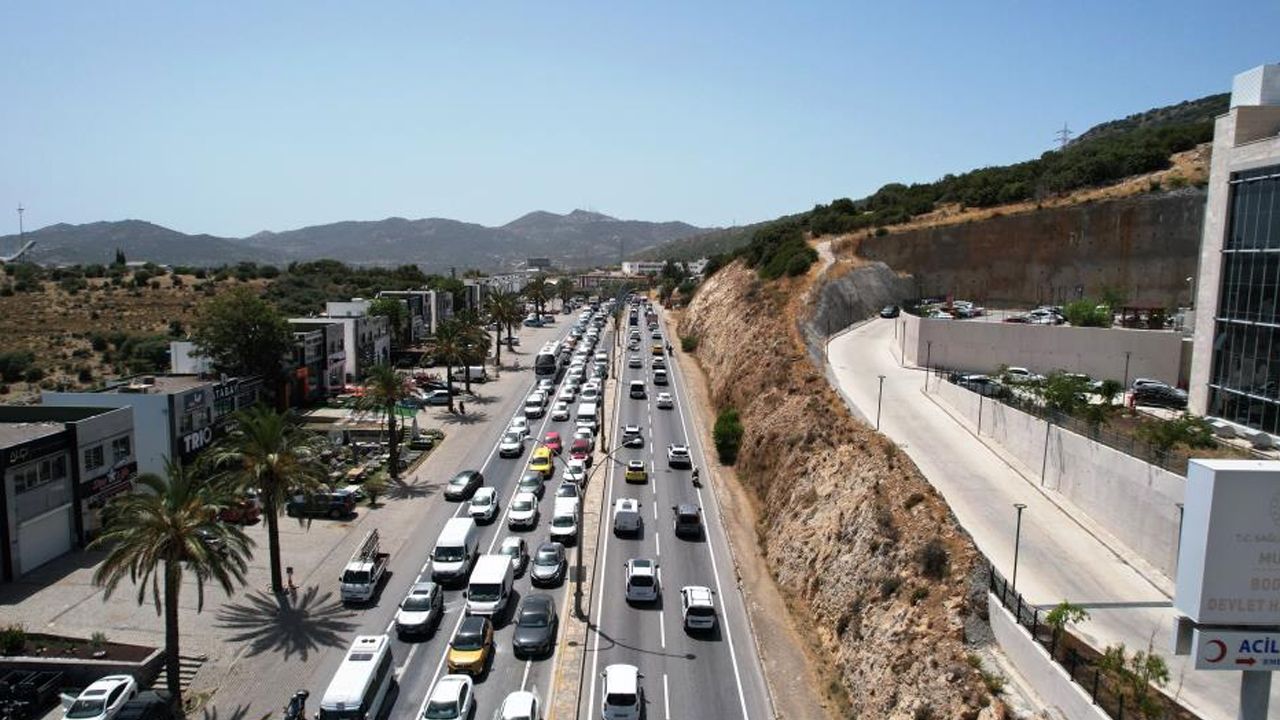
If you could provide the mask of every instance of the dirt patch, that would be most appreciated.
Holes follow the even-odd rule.
[[[35,633],[26,634],[23,652],[12,655],[4,655],[0,657],[25,658],[92,659],[136,663],[147,659],[156,649],[149,647],[113,642],[104,639],[96,642],[90,639],[75,638]]]

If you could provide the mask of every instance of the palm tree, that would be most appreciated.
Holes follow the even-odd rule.
[[[460,360],[465,370],[464,374],[465,392],[471,394],[471,375],[468,368],[474,364],[483,364],[488,350],[489,337],[479,316],[476,312],[468,310],[457,314],[455,320],[458,329],[459,339]]]
[[[214,580],[229,596],[244,583],[252,542],[238,526],[217,521],[218,511],[235,500],[229,487],[206,481],[178,464],[167,464],[167,479],[151,473],[140,475],[135,482],[140,491],[119,496],[109,504],[103,533],[91,543],[90,548],[109,547],[106,557],[93,575],[93,584],[104,588],[104,598],[109,598],[126,577],[137,586],[137,604],[144,603],[149,588],[159,615],[163,610],[165,626],[165,665],[166,683],[175,708],[182,708],[179,656],[179,597],[185,573],[194,574],[197,587],[197,613],[203,610],[205,581]]]
[[[272,591],[283,592],[278,524],[279,516],[293,495],[328,490],[326,469],[320,460],[320,451],[325,441],[323,437],[302,429],[289,414],[277,412],[263,405],[257,405],[237,413],[235,417],[236,429],[207,452],[203,458],[218,475],[219,479],[241,491],[257,492],[267,524]]]
[[[545,275],[539,274],[531,280],[524,290],[524,294],[528,300],[534,304],[537,315],[541,318],[545,304],[548,297],[547,279]]]
[[[462,343],[463,339],[459,324],[453,318],[439,323],[435,337],[435,353],[445,364],[445,376],[447,387],[449,412],[454,414],[453,382],[452,369],[454,365],[462,362],[464,352]]]
[[[490,321],[498,326],[495,341],[495,368],[501,367],[501,359],[502,331],[505,325],[508,331],[508,338],[510,338],[512,324],[520,320],[518,298],[515,294],[504,291],[496,291],[488,296],[486,300],[486,308]]]
[[[571,300],[575,292],[574,288],[570,280],[566,278],[561,278],[557,283],[556,288],[557,294],[562,304],[562,311],[567,307],[567,303]]]
[[[382,409],[386,412],[389,437],[388,449],[390,454],[388,469],[392,481],[399,481],[399,464],[398,441],[396,423],[398,404],[408,396],[404,378],[397,373],[389,364],[379,364],[369,369],[364,382],[365,393],[360,403],[366,407]]]

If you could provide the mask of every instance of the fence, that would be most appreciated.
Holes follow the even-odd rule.
[[[1017,623],[1029,632],[1032,639],[1046,650],[1050,658],[1065,670],[1070,679],[1088,695],[1093,704],[1115,720],[1197,720],[1198,717],[1153,687],[1147,689],[1147,700],[1145,711],[1133,696],[1133,677],[1123,678],[1121,673],[1103,667],[1100,661],[1103,655],[1070,633],[1049,625],[1045,621],[1045,612],[1029,604],[994,568],[989,566],[989,590],[1016,619]]]

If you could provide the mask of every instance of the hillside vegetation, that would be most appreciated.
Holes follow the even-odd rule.
[[[737,251],[754,241],[778,232],[775,226],[794,227],[818,237],[864,230],[882,233],[945,208],[951,217],[971,208],[996,208],[1045,201],[1119,183],[1125,179],[1172,168],[1176,157],[1212,140],[1213,118],[1227,110],[1229,95],[1220,94],[1147,111],[1096,126],[1062,149],[1045,152],[1039,158],[1010,165],[987,167],[925,183],[910,184],[890,183],[862,199],[841,198],[804,212],[757,225],[687,238],[648,252],[651,257],[682,259]],[[1152,182],[1144,191],[1163,190],[1162,183]]]

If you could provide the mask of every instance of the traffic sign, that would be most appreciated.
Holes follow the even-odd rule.
[[[1209,628],[1195,628],[1193,635],[1192,655],[1195,659],[1195,669],[1202,670],[1266,671],[1280,669],[1280,631],[1270,632],[1256,632],[1233,630],[1216,630]]]

